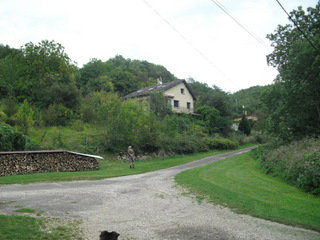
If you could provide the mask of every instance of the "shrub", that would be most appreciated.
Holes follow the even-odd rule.
[[[51,104],[45,111],[43,118],[44,121],[47,126],[63,126],[67,125],[70,121],[70,120],[74,119],[74,114],[72,110],[68,108],[61,104]]]
[[[299,174],[299,176],[297,180],[297,185],[302,188],[309,192],[310,192],[316,195],[320,195],[320,149],[312,154],[311,154],[304,156],[303,161],[304,163]]]
[[[234,132],[230,137],[232,140],[238,142],[240,146],[241,145],[252,143],[256,143],[261,144],[271,140],[270,137],[260,132],[254,131],[252,131],[250,136],[248,136],[240,132]]]
[[[16,114],[14,114],[11,118],[15,124],[17,128],[25,134],[27,135],[29,133],[29,129],[33,126],[35,122],[34,119],[34,113],[33,109],[26,99],[19,107],[19,108]]]
[[[160,148],[167,153],[171,154],[173,153],[182,154],[200,152],[204,152],[209,150],[208,144],[205,140],[205,138],[201,138],[201,137],[184,134],[177,134],[175,137],[161,136],[160,141]]]
[[[279,144],[269,144],[259,148],[256,151],[256,155],[259,159],[263,170],[268,174],[279,177],[303,189],[308,192],[318,195],[320,195],[320,140],[317,138],[306,138],[299,141],[295,141],[289,144],[279,146]]]
[[[23,150],[25,149],[26,141],[26,136],[19,132],[14,128],[13,128],[8,125],[0,125],[0,151],[12,151]]]
[[[206,142],[207,142],[209,148],[212,149],[236,149],[238,146],[239,145],[238,142],[229,139],[223,138],[206,138]]]

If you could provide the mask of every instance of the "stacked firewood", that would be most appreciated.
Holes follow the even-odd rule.
[[[39,153],[35,152],[25,152],[14,153],[0,154],[0,176],[16,175],[21,174],[33,173],[54,172],[67,172],[82,171],[95,170],[99,168],[99,163],[94,157],[79,155],[65,151],[59,152],[43,152]]]

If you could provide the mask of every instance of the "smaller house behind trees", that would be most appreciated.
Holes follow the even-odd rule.
[[[169,107],[175,112],[180,113],[194,113],[194,105],[196,99],[190,88],[185,80],[178,80],[170,82],[156,85],[144,88],[136,91],[129,94],[124,97],[125,99],[134,98],[138,98],[142,100],[148,99],[151,93],[156,92],[162,92],[164,97],[165,97]]]

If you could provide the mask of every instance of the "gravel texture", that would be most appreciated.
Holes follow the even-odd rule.
[[[237,214],[226,208],[205,202],[199,203],[191,194],[185,194],[184,190],[175,183],[174,176],[184,170],[216,161],[250,150],[250,148],[210,157],[198,161],[171,168],[144,174],[121,177],[96,181],[82,181],[42,184],[0,186],[0,202],[7,202],[11,204],[0,204],[0,214],[12,214],[15,210],[14,206],[19,205],[45,212],[48,216],[76,218],[81,219],[85,238],[89,240],[99,239],[100,231],[106,230],[120,233],[119,240],[231,240],[237,239],[290,240],[320,240],[320,233],[308,230],[288,226],[244,215]]]

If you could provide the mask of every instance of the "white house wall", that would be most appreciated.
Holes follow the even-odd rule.
[[[194,102],[193,98],[188,89],[184,83],[181,83],[169,89],[164,92],[164,96],[168,96],[173,97],[171,103],[172,110],[177,112],[192,113],[194,112]],[[179,102],[179,107],[174,107],[174,100],[180,101]],[[187,108],[187,103],[189,102],[190,104],[190,109]],[[181,93],[181,89],[184,89],[184,94]]]

